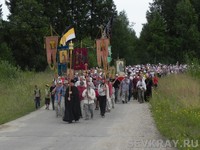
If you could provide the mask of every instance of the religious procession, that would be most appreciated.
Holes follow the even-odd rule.
[[[173,73],[182,73],[187,69],[187,65],[182,65],[178,63],[174,65],[154,64],[138,65],[126,66],[126,63],[124,59],[119,59],[115,60],[115,66],[110,66],[111,59],[111,49],[109,32],[106,25],[105,29],[101,28],[102,37],[96,40],[97,67],[90,68],[88,61],[88,52],[87,48],[74,48],[74,44],[72,40],[76,37],[74,27],[69,27],[60,39],[60,41],[58,36],[49,36],[45,38],[45,42],[47,58],[47,61],[50,67],[54,72],[54,77],[51,82],[52,85],[46,84],[45,93],[45,101],[46,109],[49,110],[51,103],[52,108],[55,112],[56,117],[60,117],[64,121],[70,123],[78,121],[81,119],[89,120],[94,118],[94,111],[99,111],[99,114],[103,119],[106,115],[106,113],[111,113],[117,104],[128,104],[131,100],[135,100],[142,104],[142,103],[150,101],[152,94],[152,90],[158,88],[159,80],[160,77]],[[40,106],[40,90],[35,86],[35,106],[37,110]]]

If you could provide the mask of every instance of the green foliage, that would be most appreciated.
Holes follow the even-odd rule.
[[[142,45],[142,50],[143,55],[139,55],[140,59],[143,59],[144,62],[142,63],[149,63],[147,62],[154,63],[160,63],[158,62],[166,63],[169,56],[170,55],[165,55],[167,54],[166,47],[166,41],[165,37],[166,31],[166,27],[164,19],[157,11],[153,11],[151,12],[147,12],[147,15],[148,23],[144,25],[144,27],[141,33],[140,40],[141,45],[139,45],[140,49]]]
[[[188,72],[192,77],[200,79],[200,60],[197,58],[193,56],[195,55],[190,54],[189,56],[189,54],[185,56],[186,62],[187,60],[188,68]]]
[[[46,83],[51,84],[52,79],[53,77],[51,73],[49,72],[36,73],[34,72],[23,72],[19,70],[21,69],[16,68],[4,61],[1,61],[0,66],[0,96],[1,94],[0,101],[1,108],[0,111],[0,124],[2,124],[27,114],[35,110],[34,97],[34,87],[36,84],[40,88],[42,95],[41,105],[43,106],[44,104],[44,97],[45,93],[44,91]]]
[[[200,57],[200,31],[200,2],[197,0],[155,0],[150,5],[149,10],[146,14],[147,21],[144,25],[139,39],[136,37],[135,32],[130,24],[125,11],[119,12],[116,11],[116,7],[113,0],[104,1],[100,0],[95,1],[81,0],[73,0],[68,3],[64,0],[51,0],[47,1],[35,0],[6,0],[6,3],[10,11],[9,21],[2,21],[0,38],[2,42],[0,46],[3,49],[0,56],[2,60],[7,60],[11,63],[15,63],[20,66],[23,70],[33,70],[40,71],[45,70],[47,65],[46,58],[46,54],[43,48],[44,41],[43,37],[50,35],[49,25],[52,25],[53,29],[61,36],[67,26],[72,25],[75,27],[76,36],[75,43],[84,39],[87,37],[94,41],[101,37],[100,25],[105,26],[111,17],[114,17],[112,28],[111,44],[112,48],[112,59],[123,58],[126,60],[126,64],[129,65],[140,63],[175,63],[178,61],[181,63],[186,63],[185,55],[192,53],[197,57]],[[89,56],[90,66],[96,65],[96,53],[90,50]],[[110,65],[114,64],[113,60]]]
[[[7,42],[10,46],[13,52],[13,55],[18,66],[19,65],[23,70],[26,69],[26,68],[30,70],[34,68],[35,68],[36,71],[44,70],[46,67],[46,61],[45,52],[43,46],[44,39],[43,38],[47,30],[48,24],[47,26],[48,21],[47,17],[44,16],[43,10],[43,6],[35,1],[36,0],[24,0],[22,1],[17,1],[13,7],[12,8],[14,12],[9,16],[10,22],[9,22],[7,27],[6,28],[8,31],[7,36],[8,42]]]
[[[2,20],[2,14],[3,16],[2,9],[2,4],[0,4],[0,20]]]
[[[144,62],[157,63],[159,62],[164,63],[175,63],[177,60],[181,63],[186,63],[185,54],[194,53],[198,58],[200,53],[199,49],[200,47],[199,39],[200,41],[199,22],[200,14],[198,9],[199,3],[195,0],[192,1],[188,0],[154,0],[152,4],[150,5],[150,9],[147,13],[146,18],[147,16],[147,22],[144,26],[142,30],[137,49],[139,49],[144,54],[140,58],[140,60],[145,59]],[[197,3],[197,6],[193,5]]]
[[[152,107],[151,108],[157,126],[160,132],[167,138],[171,140],[178,140],[178,145],[177,145],[180,150],[198,150],[200,147],[200,145],[188,146],[187,145],[183,146],[185,140],[194,141],[198,140],[199,143],[200,139],[200,130],[199,126],[200,122],[200,111],[199,90],[200,86],[199,85],[199,80],[194,79],[187,75],[174,75],[163,78],[159,81],[159,85],[158,89],[153,92],[153,97],[150,102]]]
[[[57,33],[62,34],[67,26],[72,25],[75,27],[76,34],[76,38],[77,40],[81,40],[88,36],[94,39],[101,36],[101,34],[97,35],[99,29],[98,26],[103,25],[105,25],[108,21],[110,17],[116,14],[116,7],[113,2],[113,0],[109,0],[105,1],[99,0],[92,1],[84,0],[75,0],[71,1],[67,4],[65,0],[51,0],[47,2],[38,0],[38,3],[41,3],[44,7],[44,13],[49,19],[50,17],[50,23],[57,32]]]
[[[119,58],[123,58],[126,59],[126,65],[136,63],[136,59],[133,58],[137,57],[135,49],[137,40],[137,39],[134,29],[133,31],[130,25],[129,24],[129,20],[128,22],[127,16],[125,11],[123,11],[118,14],[120,15],[115,18],[114,17],[113,25],[112,36],[111,40],[112,52],[112,56],[113,60]],[[113,61],[111,62],[114,63]]]
[[[0,81],[3,82],[7,82],[9,80],[14,80],[19,78],[20,77],[20,73],[21,73],[20,69],[17,67],[12,66],[8,61],[4,61],[0,60]]]
[[[14,64],[14,58],[13,58],[11,49],[6,45],[8,44],[4,42],[0,44],[0,51],[1,49],[0,54],[0,60],[4,60],[8,61],[13,64]]]

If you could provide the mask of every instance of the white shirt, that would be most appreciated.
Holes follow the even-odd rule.
[[[146,84],[143,79],[142,82],[140,79],[137,83],[136,87],[140,89],[144,89],[146,92]]]
[[[90,88],[89,89],[87,88],[83,91],[82,96],[84,98],[83,102],[86,104],[93,104],[94,102],[94,98],[95,100],[96,96],[94,89]],[[87,91],[87,95],[86,93]]]

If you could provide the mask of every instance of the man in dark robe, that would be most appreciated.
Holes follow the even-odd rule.
[[[133,99],[136,100],[138,99],[138,91],[136,86],[138,81],[139,81],[139,76],[137,75],[135,75],[132,82],[133,82]]]
[[[65,121],[69,123],[72,123],[73,120],[78,121],[80,118],[81,114],[80,103],[78,89],[75,85],[74,87],[74,80],[71,80],[69,87],[66,89],[65,100],[65,113],[63,119],[63,121]]]
[[[116,74],[116,76],[112,84],[113,84],[113,86],[115,89],[115,103],[117,103],[118,99],[118,94],[119,96],[118,91],[119,93],[120,80],[118,80],[118,74]]]
[[[151,75],[146,75],[145,84],[146,82],[146,88],[148,89],[146,89],[144,97],[145,101],[149,101],[152,96],[152,91],[153,81]]]

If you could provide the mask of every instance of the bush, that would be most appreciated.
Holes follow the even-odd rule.
[[[12,65],[7,61],[0,60],[0,81],[5,81],[18,78],[19,76],[20,78],[20,72],[21,72],[19,67],[16,67]]]
[[[188,66],[189,66],[188,69],[188,73],[193,76],[193,77],[198,78],[200,79],[200,60],[198,58],[187,56],[186,58]]]

